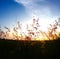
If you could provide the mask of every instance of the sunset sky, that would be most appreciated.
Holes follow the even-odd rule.
[[[60,17],[60,0],[0,0],[0,26],[3,27],[5,26],[10,27],[14,25],[16,25],[17,21],[21,21],[23,23],[29,20],[34,16],[36,16],[41,20],[43,20],[43,22],[46,21],[51,20],[52,17],[53,19],[52,20],[56,18]]]

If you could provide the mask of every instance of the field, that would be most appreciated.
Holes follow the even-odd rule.
[[[24,40],[26,41],[20,40],[21,41],[17,40],[10,40],[0,39],[0,59],[4,59],[2,58],[7,59],[13,59],[11,58],[16,59],[30,59],[28,58],[33,59],[31,58],[36,59],[34,58],[39,59],[54,59],[54,58],[58,59],[60,52],[60,39],[56,40],[52,40],[48,41],[50,40],[46,41],[28,41]]]

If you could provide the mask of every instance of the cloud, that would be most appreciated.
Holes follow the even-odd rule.
[[[15,0],[16,2],[22,4],[24,7],[25,5],[25,8],[32,10],[37,10],[43,6],[44,5],[40,5],[42,4],[38,2],[45,2],[47,0]]]
[[[49,6],[45,5],[47,4],[43,5],[42,6],[41,1],[43,3],[47,1],[45,0],[14,0],[18,3],[20,3],[24,6],[25,6],[26,9],[28,13],[33,14],[42,14],[40,15],[44,14],[42,15],[46,14],[49,14],[50,12]],[[39,4],[37,3],[40,2]]]
[[[30,6],[34,4],[34,6],[36,2],[41,2],[46,0],[15,0],[16,2],[21,3],[26,7]]]
[[[51,17],[53,17],[52,13],[51,12],[51,6],[50,6],[48,1],[46,0],[15,0],[15,2],[16,2],[23,5],[26,9],[26,11],[29,16],[30,17],[34,16],[38,16],[41,20],[45,20],[43,19],[48,20],[49,19],[50,21]]]

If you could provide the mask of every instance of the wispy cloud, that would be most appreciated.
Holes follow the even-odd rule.
[[[51,6],[49,4],[48,0],[15,0],[15,2],[16,2],[23,5],[26,9],[27,14],[28,12],[29,17],[31,17],[35,15],[37,16],[42,20],[46,19],[47,21],[49,19],[50,20],[53,15],[52,16],[51,10]]]
[[[42,2],[46,0],[15,0],[16,2],[21,3],[26,7],[29,7],[29,9],[32,5],[32,8],[35,4],[36,6],[36,2]]]
[[[31,10],[36,10],[40,8],[41,8],[42,5],[38,2],[45,2],[47,0],[15,0],[16,2],[21,4],[27,8]]]
[[[52,14],[51,13],[49,6],[46,5],[46,1],[47,0],[14,0],[18,3],[20,3],[24,6],[25,6],[26,9],[29,14],[34,15],[32,14],[41,15],[46,15],[44,14],[48,15]],[[44,5],[40,4],[42,3],[45,3]]]

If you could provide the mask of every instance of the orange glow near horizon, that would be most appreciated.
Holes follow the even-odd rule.
[[[25,22],[23,26],[18,20],[17,24],[18,25],[10,30],[9,28],[5,27],[6,32],[5,30],[4,32],[1,28],[0,31],[0,38],[10,39],[15,40],[52,40],[57,38],[60,37],[60,24],[58,24],[58,23],[55,19],[54,23],[51,24],[47,21],[40,20],[39,22],[39,19],[35,19],[35,18],[31,21],[27,21],[26,24]]]

